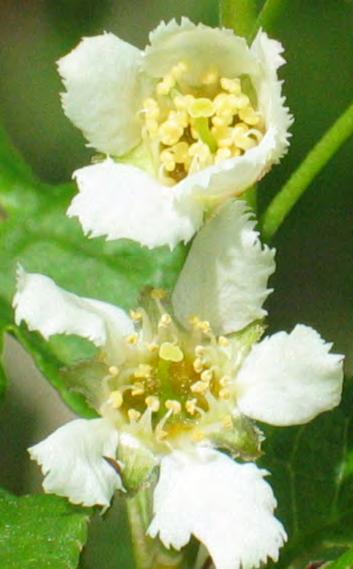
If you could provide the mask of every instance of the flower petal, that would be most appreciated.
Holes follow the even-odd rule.
[[[135,167],[115,162],[111,160],[107,160],[101,163],[83,168],[75,172],[80,191],[78,195],[73,199],[68,211],[68,215],[78,217],[85,232],[94,237],[105,235],[108,240],[123,238],[132,239],[150,248],[166,245],[172,248],[180,241],[188,242],[201,223],[202,217],[202,207],[194,201],[175,202],[173,190],[162,185],[149,174]]]
[[[179,25],[174,19],[167,23],[161,22],[157,28],[150,35],[150,46],[146,46],[143,68],[150,75],[156,78],[164,76],[176,64],[182,61],[188,66],[188,70],[184,77],[191,86],[201,84],[203,76],[210,70],[217,69],[222,76],[231,77],[254,72],[257,68],[258,63],[251,53],[244,38],[238,37],[230,30],[209,27],[202,24],[196,25],[186,18],[182,18]]]
[[[91,146],[101,152],[116,155],[124,154],[139,142],[141,129],[137,111],[142,96],[139,75],[139,69],[142,59],[142,54],[138,49],[110,33],[94,37],[83,39],[79,45],[70,53],[58,61],[59,71],[67,91],[62,95],[62,102],[65,113],[72,122],[81,130]]]
[[[315,330],[303,325],[297,325],[291,333],[279,332],[255,345],[240,370],[236,380],[238,392],[238,407],[246,416],[274,425],[283,426],[307,423],[320,413],[332,409],[340,403],[343,379],[342,356],[329,353],[332,345],[325,342]]]
[[[15,309],[15,320],[18,325],[24,320],[30,329],[40,332],[45,339],[56,334],[73,334],[86,338],[99,347],[103,346],[114,363],[118,363],[123,357],[123,347],[122,343],[123,337],[134,332],[134,327],[132,321],[122,309],[100,301],[77,296],[58,287],[52,279],[43,275],[32,273],[26,273],[20,266],[18,273],[17,291],[14,298],[13,305]]]
[[[266,246],[262,249],[257,232],[253,230],[255,225],[244,201],[237,200],[222,208],[219,214],[206,224],[197,235],[178,280],[172,298],[174,310],[177,317],[187,327],[189,318],[194,315],[209,321],[216,334],[225,334],[240,330],[254,320],[261,318],[268,313],[261,307],[271,290],[267,288],[267,282],[275,267],[273,251]]]
[[[239,464],[219,452],[205,448],[199,448],[192,456],[176,450],[162,460],[160,478],[154,494],[154,517],[148,531],[153,538],[159,533],[160,538],[165,546],[180,549],[188,542],[192,534],[206,546],[214,562],[216,569],[251,569],[257,567],[269,557],[276,561],[278,557],[279,548],[283,545],[286,535],[282,525],[273,515],[276,502],[270,487],[263,479],[266,472],[257,468],[254,464]]]
[[[58,429],[43,441],[29,449],[31,458],[41,465],[44,476],[43,488],[47,492],[67,497],[72,503],[87,506],[99,505],[108,506],[115,490],[122,488],[122,483],[119,475],[103,457],[115,459],[118,442],[118,434],[115,428],[105,419],[97,419],[89,420],[79,419],[70,422]]]

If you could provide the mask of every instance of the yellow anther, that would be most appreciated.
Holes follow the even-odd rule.
[[[210,149],[209,149],[208,145],[200,141],[193,143],[189,148],[189,155],[194,158],[197,158],[201,163],[207,161],[211,155]]]
[[[203,332],[203,333],[207,333],[211,331],[210,323],[207,321],[203,321],[197,316],[192,316],[189,320],[189,321],[191,325],[195,330],[199,330]]]
[[[194,398],[186,401],[185,406],[186,410],[189,414],[194,415],[197,409],[197,400],[198,399]]]
[[[252,106],[248,106],[244,108],[243,108],[239,111],[239,115],[240,119],[246,123],[251,126],[255,126],[256,125],[260,122],[260,118],[258,113],[254,110]]]
[[[217,126],[219,127],[213,126],[215,127],[212,127],[211,131],[217,142],[219,147],[222,148],[227,147],[231,147],[233,143],[233,130],[231,127],[223,126]]]
[[[152,342],[148,344],[147,343],[147,347],[148,351],[152,353],[158,351],[159,347],[159,344]]]
[[[108,370],[110,375],[113,376],[117,376],[119,373],[119,368],[116,366],[110,366]]]
[[[227,416],[223,417],[222,422],[223,426],[227,429],[232,429],[233,427],[233,421],[231,415],[225,415]]]
[[[184,111],[185,111],[195,98],[191,95],[177,95],[173,100],[175,106],[177,110]]]
[[[153,118],[158,118],[160,111],[159,106],[157,101],[151,97],[152,98],[148,98],[143,101],[143,109],[148,116],[153,116]]]
[[[242,150],[246,151],[252,148],[257,145],[257,142],[250,136],[245,133],[246,134],[242,134],[241,133],[237,134],[234,134],[234,145]]]
[[[178,345],[169,342],[165,342],[160,345],[159,351],[159,357],[164,360],[173,362],[177,363],[182,361],[184,357],[184,353]]]
[[[228,92],[232,94],[241,94],[241,84],[240,79],[237,78],[233,79],[223,77],[220,79],[220,83],[223,90]]]
[[[212,380],[213,376],[213,374],[212,370],[208,369],[206,370],[204,370],[201,374],[201,380],[204,382],[208,383]]]
[[[181,405],[179,401],[175,400],[168,400],[165,402],[165,406],[168,410],[172,411],[173,414],[177,414],[181,412]]]
[[[218,339],[218,343],[221,347],[225,347],[229,346],[229,342],[230,343],[228,338],[224,336],[219,336]]]
[[[189,123],[189,118],[187,112],[180,110],[176,110],[178,111],[171,110],[169,113],[167,121],[173,123],[174,123],[183,128],[187,127]]]
[[[138,342],[138,335],[136,334],[131,334],[127,336],[126,339],[127,344],[132,345],[136,345]]]
[[[168,95],[171,90],[175,85],[175,80],[171,73],[169,74],[164,77],[162,81],[157,84],[156,88],[156,92],[158,96]]]
[[[219,382],[222,387],[228,387],[231,382],[231,377],[227,375],[225,375],[220,378]]]
[[[196,358],[193,363],[193,367],[196,373],[201,373],[201,372],[203,369],[203,364],[200,358]]]
[[[217,82],[219,76],[217,71],[211,69],[205,73],[201,80],[204,85],[211,85]]]
[[[216,113],[221,116],[226,115],[235,115],[239,107],[238,102],[239,97],[229,94],[224,93],[220,93],[215,97],[214,102],[214,108]]]
[[[139,364],[136,369],[134,373],[134,376],[137,378],[149,378],[151,375],[152,369],[153,369],[151,365],[147,364]]]
[[[176,164],[175,158],[173,154],[170,150],[163,150],[160,155],[160,159],[163,165],[168,172],[172,172],[175,168]]]
[[[170,150],[173,154],[175,162],[180,163],[186,163],[189,161],[189,157],[188,152],[189,146],[187,142],[182,141],[171,147]]]
[[[204,98],[194,98],[192,102],[188,105],[188,111],[191,117],[195,118],[204,117],[210,117],[214,114],[215,110],[213,101],[208,98]]]
[[[166,121],[160,125],[159,129],[159,133],[161,140],[163,144],[172,146],[177,143],[183,134],[184,128],[175,121]]]
[[[232,151],[229,149],[231,148],[219,148],[216,153],[215,156],[215,164],[217,164],[224,160],[228,159],[233,156]]]
[[[138,421],[141,416],[141,413],[138,411],[132,408],[131,407],[128,411],[128,416],[130,421],[133,422],[134,422]]]
[[[158,425],[156,428],[155,434],[157,441],[161,441],[167,437],[168,435],[167,431],[163,430],[162,428],[158,428]]]
[[[205,439],[205,435],[202,431],[198,429],[194,429],[191,435],[191,439],[195,442],[200,442]]]
[[[165,290],[161,288],[153,288],[150,292],[150,297],[155,300],[161,300],[165,298],[167,294],[166,290]]]
[[[242,109],[249,106],[250,101],[249,97],[244,94],[239,94],[241,95],[236,96],[236,100],[235,104],[237,108],[238,109]]]
[[[199,328],[204,334],[208,334],[211,330],[211,327],[209,322],[207,321],[203,321],[201,322],[200,323]]]
[[[158,411],[160,408],[160,401],[158,397],[154,396],[148,396],[147,398],[146,396],[145,402],[148,408],[151,409],[152,412],[158,412]]]
[[[164,313],[161,317],[158,324],[159,327],[165,327],[169,326],[172,322],[172,319],[170,315],[166,313]]]
[[[226,387],[225,387],[221,389],[219,393],[219,398],[222,400],[226,400],[230,399],[231,395],[231,394],[230,390]]]
[[[195,348],[195,352],[196,356],[200,357],[204,356],[206,352],[206,348],[205,347],[201,345],[197,345]]]
[[[113,407],[116,409],[120,408],[123,402],[123,397],[122,393],[118,390],[111,392],[109,397],[108,401],[111,405]]]
[[[191,385],[191,391],[194,393],[203,393],[209,389],[209,386],[207,382],[202,381],[198,381]]]
[[[230,113],[228,114],[224,114],[220,116],[218,115],[213,116],[211,120],[213,125],[216,127],[223,127],[231,125],[234,119],[234,115]]]
[[[141,321],[143,317],[143,315],[141,311],[139,310],[130,310],[130,314],[131,318],[135,321]]]
[[[137,396],[142,395],[145,391],[145,387],[142,383],[138,383],[138,382],[133,385],[133,389],[131,391],[132,396]]]
[[[157,120],[148,118],[148,119],[145,120],[145,125],[149,135],[154,137],[157,136],[158,132],[158,124]]]

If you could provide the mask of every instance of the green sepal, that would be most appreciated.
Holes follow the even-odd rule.
[[[256,460],[262,455],[261,444],[264,439],[262,432],[247,418],[241,415],[231,417],[232,426],[226,428],[218,429],[207,438],[217,447],[226,451],[234,458],[239,457],[244,460]]]
[[[146,446],[142,444],[135,438],[128,434],[122,434],[119,441],[118,454],[117,459],[122,466],[121,471],[121,475],[124,487],[130,496],[135,494],[150,481],[153,473],[158,463],[156,456]]]

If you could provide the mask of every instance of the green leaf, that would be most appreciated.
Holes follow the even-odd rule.
[[[347,380],[343,401],[340,407],[331,412],[324,414],[305,426],[289,428],[266,429],[267,442],[264,446],[265,455],[261,462],[271,473],[270,481],[279,504],[277,514],[286,528],[288,535],[288,543],[283,549],[277,568],[303,568],[309,560],[320,559],[331,560],[336,558],[342,549],[353,546],[353,380]]]
[[[351,569],[353,565],[353,549],[351,549],[341,556],[336,561],[332,563],[327,566],[327,569]]]
[[[5,569],[73,569],[77,567],[81,550],[86,541],[87,535],[87,527],[90,510],[70,505],[66,500],[58,497],[46,495],[32,495],[19,498],[0,490],[0,568]]]

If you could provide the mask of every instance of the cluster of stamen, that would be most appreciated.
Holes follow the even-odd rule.
[[[186,176],[218,162],[241,155],[258,144],[263,137],[265,129],[264,121],[260,112],[254,108],[249,96],[244,91],[241,78],[220,77],[218,73],[213,70],[206,72],[199,87],[191,88],[184,79],[188,69],[186,63],[180,62],[157,84],[154,95],[144,100],[141,112],[143,122],[142,135],[150,150],[155,168],[160,178],[167,184],[172,185]]]
[[[196,317],[191,318],[191,332],[182,331],[170,314],[166,312],[161,300],[161,295],[154,290],[152,294],[158,314],[152,335],[144,335],[144,326],[150,331],[153,327],[151,319],[143,309],[132,311],[131,315],[140,332],[126,338],[126,346],[130,355],[120,369],[115,366],[110,366],[108,379],[110,391],[108,405],[122,416],[133,426],[142,425],[144,430],[149,430],[158,441],[168,442],[177,436],[189,431],[192,438],[198,440],[202,438],[202,430],[196,427],[204,415],[208,412],[214,401],[227,401],[231,396],[231,378],[226,372],[231,369],[232,356],[227,337],[215,337],[209,323]]]

